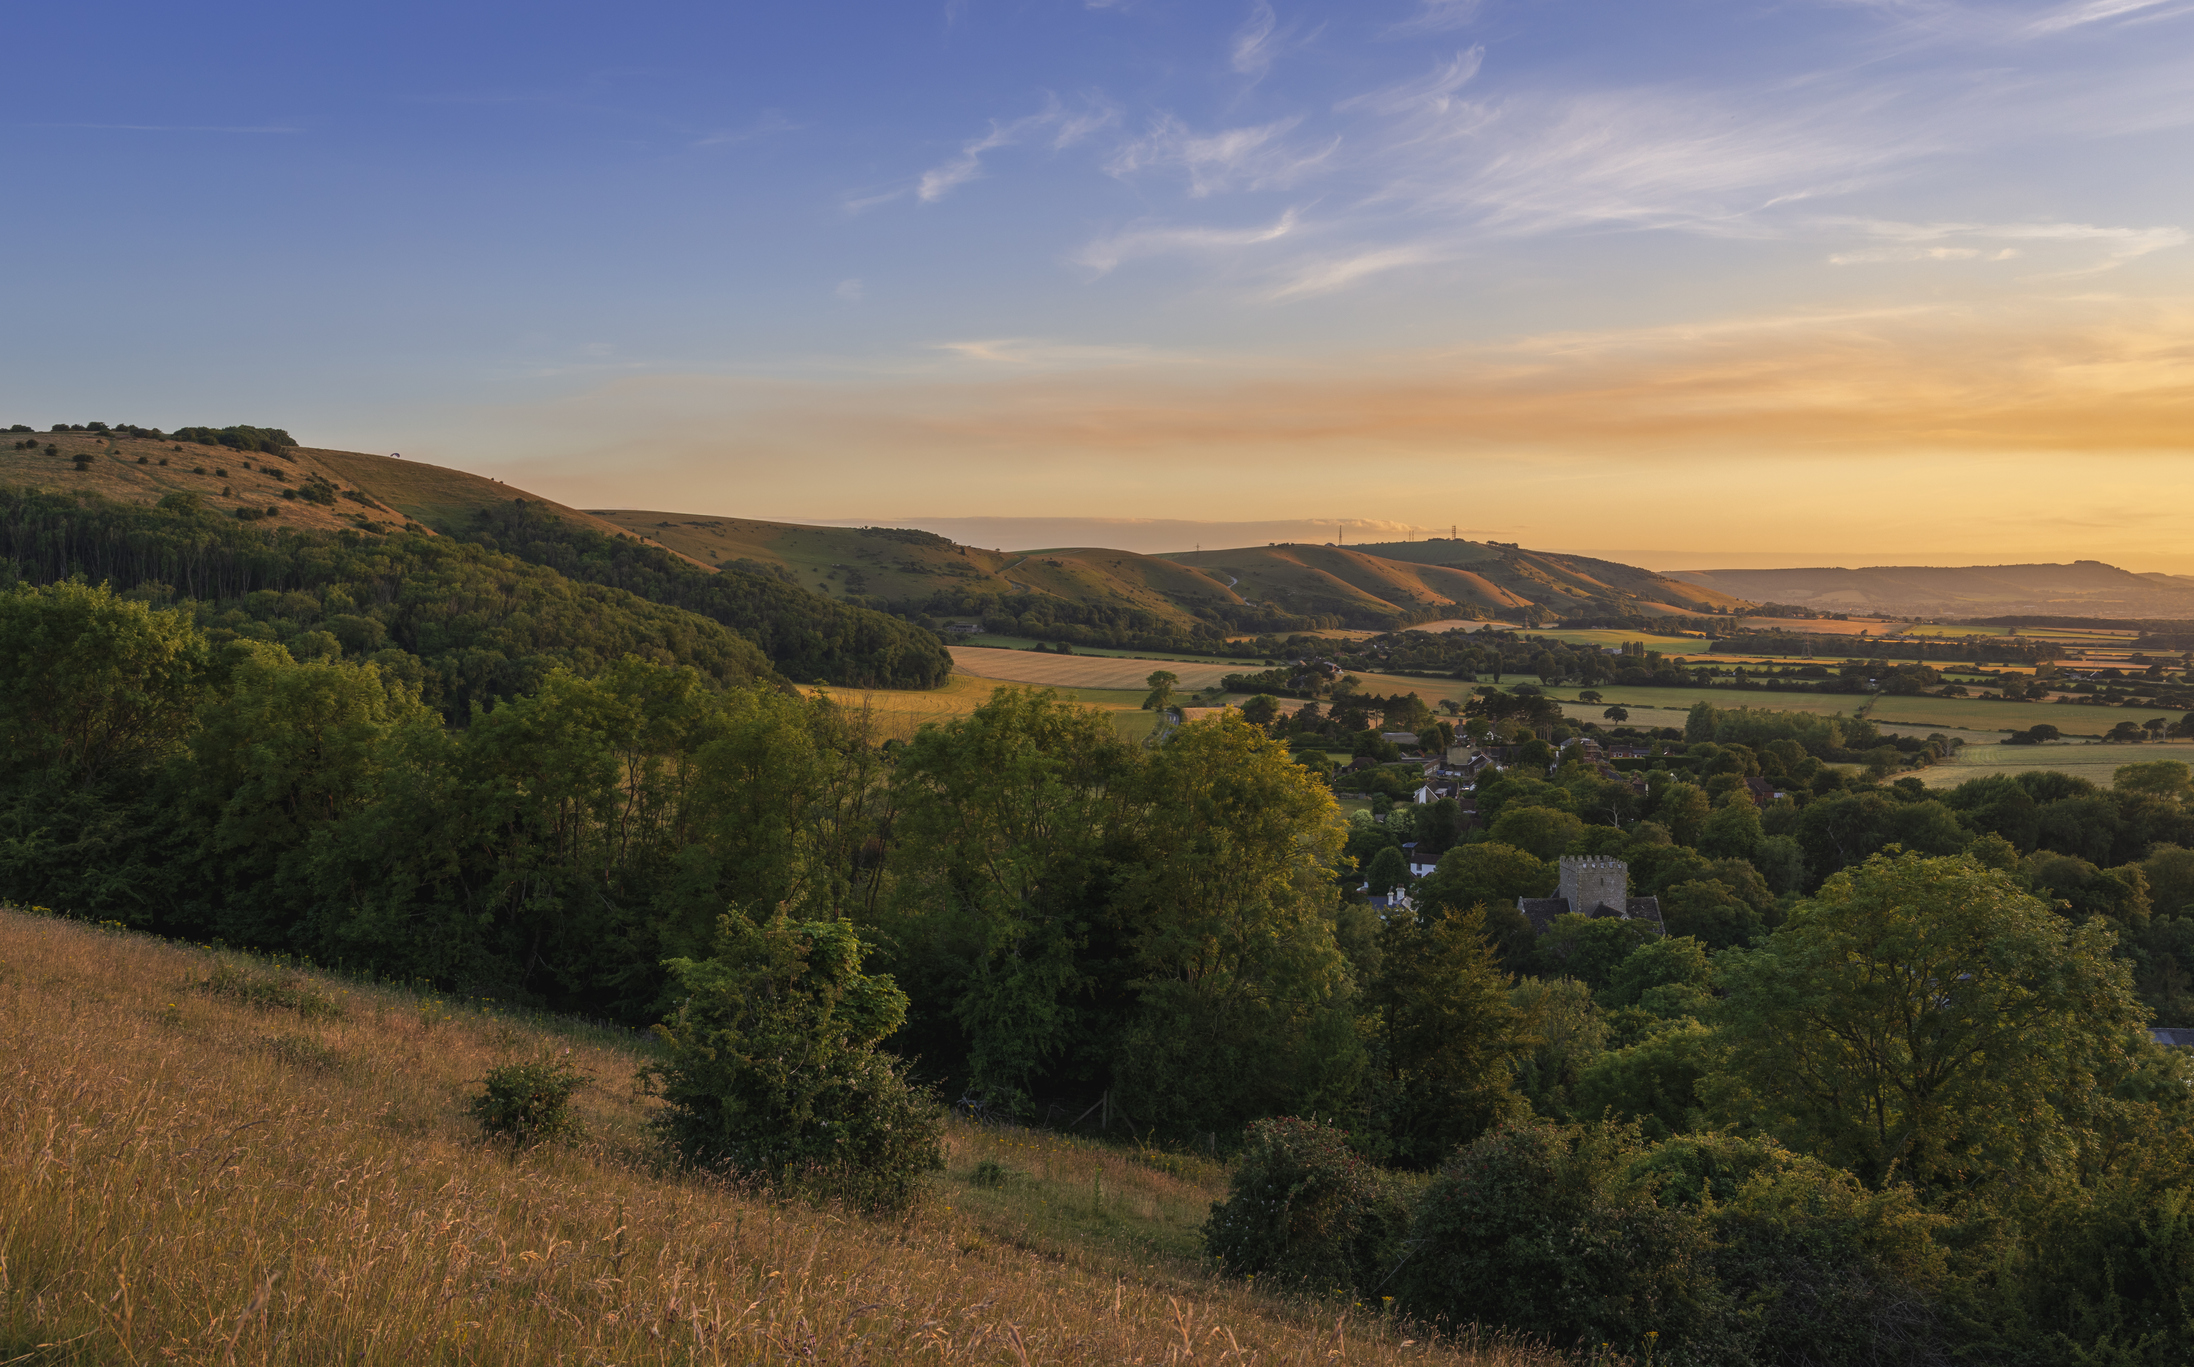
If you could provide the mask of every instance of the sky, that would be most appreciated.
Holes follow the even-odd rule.
[[[2194,397],[2194,0],[1786,0],[1782,4],[1569,0],[903,0],[899,3],[121,4],[93,1],[14,12],[0,130],[0,421],[274,425],[313,445],[392,452],[481,472],[570,503],[790,520],[927,526],[988,544],[1208,545],[1460,533],[1665,567],[2105,560],[2134,569],[2194,573],[2186,526]]]

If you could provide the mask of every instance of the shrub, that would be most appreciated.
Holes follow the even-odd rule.
[[[209,976],[195,986],[208,995],[225,998],[262,1009],[283,1009],[295,1011],[304,1018],[337,1017],[343,1013],[341,1003],[300,978],[260,976],[225,962],[217,962]]]
[[[1707,1337],[1747,1363],[1878,1364],[1949,1361],[1937,1296],[1944,1277],[1944,1257],[1934,1237],[1944,1219],[1921,1210],[1910,1187],[1869,1191],[1848,1173],[1792,1153],[1769,1139],[1707,1134],[1680,1138],[1642,1154],[1632,1167],[1632,1176],[1652,1181],[1662,1206],[1702,1211],[1714,1241],[1710,1262],[1722,1294],[1719,1330]]]
[[[942,1167],[942,1109],[930,1095],[911,1086],[877,1045],[903,1023],[908,1001],[890,977],[862,972],[866,949],[850,922],[794,921],[781,913],[761,924],[733,914],[720,917],[714,957],[704,960],[672,959],[665,964],[684,999],[674,1017],[655,1028],[670,1050],[668,1059],[641,1070],[641,1080],[668,1103],[654,1128],[681,1159],[863,1207],[896,1208],[912,1203],[922,1174]]]
[[[1457,1326],[1480,1322],[1546,1338],[1561,1349],[1608,1344],[1626,1354],[1694,1345],[1693,1357],[1719,1357],[1708,1343],[1720,1329],[1721,1297],[1707,1260],[1712,1242],[1698,1211],[1665,1208],[1655,1201],[1651,1179],[1631,1170],[1640,1148],[1634,1128],[1528,1126],[1497,1130],[1457,1153],[1419,1198],[1410,1228],[1411,1252],[1392,1282],[1399,1305],[1417,1318]]]
[[[471,1098],[470,1111],[490,1137],[509,1139],[521,1147],[578,1134],[579,1126],[569,1107],[571,1095],[589,1079],[566,1059],[504,1064],[487,1071],[482,1093]]]
[[[1235,1168],[1226,1201],[1214,1203],[1201,1233],[1207,1254],[1227,1271],[1320,1290],[1343,1288],[1366,1293],[1377,1287],[1399,1260],[1408,1211],[1394,1180],[1350,1150],[1344,1133],[1313,1121],[1282,1118],[1254,1122],[1248,1129],[1248,1147]]]

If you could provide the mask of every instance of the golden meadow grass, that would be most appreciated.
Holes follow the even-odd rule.
[[[882,1221],[785,1202],[656,1168],[642,1129],[650,1103],[629,1089],[638,1051],[605,1032],[523,1020],[229,958],[230,970],[282,989],[203,991],[222,956],[74,923],[7,911],[0,929],[0,1363],[571,1363],[1503,1363],[1552,1360],[1509,1345],[1462,1349],[1384,1322],[1370,1309],[1275,1297],[1207,1277],[1193,1262],[1193,1228],[1225,1180],[1217,1163],[1033,1133],[954,1125],[948,1167],[911,1217]],[[576,1098],[586,1139],[523,1153],[481,1142],[465,1101],[491,1065],[564,1050],[597,1080]],[[1003,1170],[995,1187],[969,1181],[985,1161]]]

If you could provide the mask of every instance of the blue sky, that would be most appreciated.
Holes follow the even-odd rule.
[[[2194,4],[2184,0],[1636,5],[1559,0],[955,4],[192,6],[82,4],[17,14],[0,141],[13,191],[0,221],[9,318],[0,356],[0,421],[272,422],[316,443],[438,459],[582,503],[822,520],[1084,519],[1088,539],[1135,545],[1137,519],[1439,527],[1666,563],[2097,558],[2194,573],[2171,516],[2189,442]]]

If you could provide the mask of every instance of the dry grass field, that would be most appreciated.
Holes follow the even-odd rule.
[[[933,690],[867,690],[803,687],[802,693],[826,692],[843,706],[868,712],[873,733],[880,739],[909,739],[922,725],[967,715],[989,700],[996,688],[1033,686],[1027,681],[977,676],[956,670],[941,688]],[[1157,715],[1139,708],[1148,691],[1139,685],[1133,690],[1056,687],[1064,699],[1105,712],[1122,735],[1134,741],[1147,737],[1157,726]]]
[[[1526,1363],[1552,1360],[1511,1346],[1462,1351],[1351,1305],[1283,1300],[1206,1276],[1193,1261],[1192,1229],[1224,1180],[1215,1163],[1024,1132],[954,1126],[948,1165],[910,1216],[882,1221],[788,1202],[657,1167],[643,1129],[651,1104],[629,1086],[642,1046],[602,1030],[518,1019],[392,989],[355,985],[47,917],[0,911],[0,1027],[9,1086],[0,1113],[0,1362],[19,1364],[847,1364]],[[481,1141],[466,1100],[491,1065],[564,1055],[595,1079],[576,1099],[584,1137],[522,1153]],[[205,991],[218,962],[261,982],[281,978],[302,1011]],[[980,1189],[968,1179],[986,1158],[1004,1169],[1002,1184]]]
[[[1177,674],[1182,688],[1193,690],[1217,685],[1226,674],[1261,670],[1258,662],[1237,662],[1226,664],[1199,664],[1142,658],[1090,655],[1065,655],[974,647],[952,647],[951,652],[957,669],[979,677],[1066,688],[1136,691],[1139,704],[1149,674],[1162,669]]]

